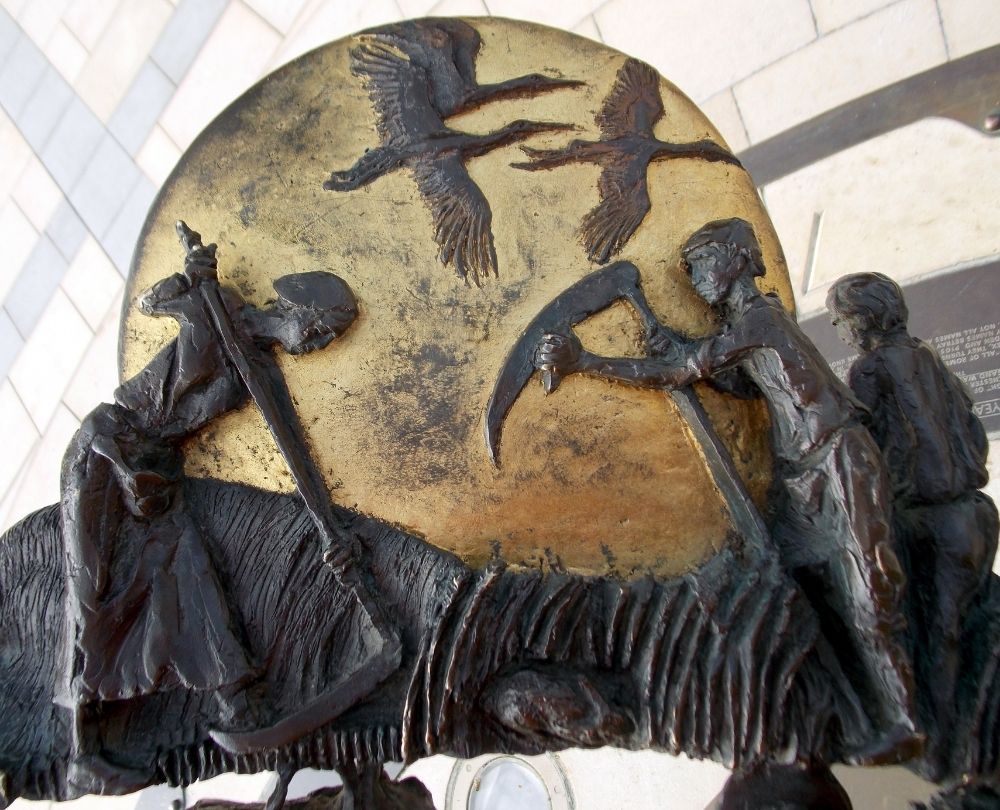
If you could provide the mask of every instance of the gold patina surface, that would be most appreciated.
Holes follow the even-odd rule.
[[[397,170],[354,192],[328,192],[321,187],[331,170],[349,168],[366,148],[379,145],[372,106],[360,80],[350,72],[350,51],[358,41],[350,37],[309,53],[266,78],[221,114],[188,150],[154,204],[135,255],[122,332],[121,371],[126,378],[138,372],[177,330],[171,320],[146,318],[136,307],[137,294],[183,265],[173,223],[181,218],[218,246],[220,279],[258,305],[273,297],[271,280],[289,273],[321,269],[337,273],[352,285],[362,314],[345,336],[313,355],[278,358],[334,502],[405,528],[479,566],[497,548],[510,563],[543,564],[556,557],[577,572],[672,575],[689,569],[721,549],[732,529],[725,505],[684,423],[666,395],[573,376],[548,398],[533,379],[510,412],[503,434],[501,469],[492,468],[483,440],[483,416],[488,396],[506,355],[527,324],[556,295],[594,269],[577,236],[582,217],[597,203],[599,166],[578,163],[547,171],[523,172],[509,166],[525,157],[515,145],[470,160],[468,170],[490,203],[500,277],[467,286],[439,261],[431,217],[408,170]],[[739,216],[755,225],[769,273],[760,283],[791,306],[792,296],[780,246],[750,177],[736,166],[683,159],[652,163],[648,176],[652,210],[618,257],[638,265],[647,296],[665,324],[695,335],[712,331],[711,313],[692,290],[680,265],[680,247],[689,235],[708,220]],[[586,81],[585,87],[499,102],[448,120],[452,128],[484,134],[519,118],[573,123],[580,130],[533,136],[526,145],[556,148],[573,138],[598,139],[594,118],[626,57],[613,50],[577,36],[530,24],[496,19],[470,19],[484,40],[476,71],[481,84],[534,72]],[[251,405],[212,424],[188,446],[188,472],[289,492],[294,484],[258,411]],[[770,467],[763,405],[705,393],[702,397],[757,501],[763,503]],[[577,327],[586,348],[605,354],[639,354],[639,328],[629,309],[620,303]],[[666,113],[655,134],[666,141],[723,140],[708,120],[669,81],[660,82]]]

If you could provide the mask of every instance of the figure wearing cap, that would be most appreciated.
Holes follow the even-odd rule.
[[[899,602],[904,576],[893,548],[888,484],[879,451],[859,419],[865,409],[831,370],[776,297],[762,294],[754,280],[765,272],[759,245],[750,224],[738,218],[707,223],[688,239],[681,254],[695,290],[721,317],[718,333],[701,339],[686,339],[664,327],[649,337],[650,358],[602,358],[585,351],[573,333],[546,335],[536,354],[536,367],[559,374],[582,372],[637,386],[671,391],[703,379],[730,393],[765,397],[769,409],[775,469],[772,497],[771,533],[785,567],[794,575],[814,604],[846,670],[864,700],[874,727],[874,742],[857,753],[856,762],[874,764],[907,758],[921,747],[913,722],[911,665],[902,647]]]
[[[240,619],[230,607],[208,549],[184,503],[182,442],[219,416],[246,404],[250,398],[245,384],[220,345],[216,328],[198,294],[199,285],[216,279],[216,245],[202,246],[199,235],[179,222],[178,229],[187,252],[184,271],[161,280],[142,296],[139,305],[147,315],[174,317],[181,331],[142,371],[117,389],[114,404],[100,404],[84,421],[63,458],[61,507],[67,566],[67,680],[61,700],[71,709],[74,747],[69,779],[79,787],[129,792],[145,778],[113,765],[102,753],[95,720],[108,702],[141,698],[177,688],[214,691],[223,723],[249,711],[242,691],[257,673],[243,636]],[[274,283],[279,299],[263,309],[247,305],[232,291],[220,287],[224,304],[244,345],[264,354],[277,344],[294,355],[322,348],[348,328],[357,315],[357,303],[348,285],[330,273],[314,272],[284,276]]]

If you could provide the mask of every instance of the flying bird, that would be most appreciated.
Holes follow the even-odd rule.
[[[533,94],[582,83],[533,74],[490,85],[478,85],[475,80],[475,58],[481,46],[480,35],[462,20],[417,20],[386,26],[364,36],[364,41],[351,51],[351,71],[364,82],[374,109],[381,145],[366,151],[350,169],[333,172],[323,185],[326,190],[351,191],[403,166],[411,170],[420,194],[432,213],[441,262],[453,265],[459,277],[481,284],[481,279],[497,272],[497,261],[491,226],[492,215],[488,202],[465,168],[468,160],[542,132],[572,129],[568,124],[517,120],[494,132],[478,136],[447,127],[444,119],[500,98]]]
[[[445,118],[475,109],[487,103],[505,98],[528,97],[556,89],[583,86],[581,81],[554,78],[540,74],[531,74],[492,84],[479,84],[476,80],[475,60],[482,46],[481,36],[472,26],[459,19],[440,18],[405,21],[380,27],[362,35],[372,41],[389,45],[405,56],[412,64],[424,70],[432,78],[431,103],[441,117]]]
[[[647,181],[647,169],[651,161],[681,158],[691,158],[741,165],[732,153],[709,140],[676,144],[658,140],[654,135],[654,127],[664,115],[658,75],[651,66],[630,57],[619,70],[614,84],[596,117],[602,135],[599,141],[574,140],[561,149],[535,149],[521,146],[530,161],[512,164],[515,168],[531,171],[548,169],[575,162],[594,162],[602,167],[598,183],[600,203],[585,215],[580,230],[589,258],[594,262],[605,263],[622,249],[640,225],[650,209]]]

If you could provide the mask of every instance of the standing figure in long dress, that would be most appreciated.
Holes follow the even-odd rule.
[[[139,301],[146,315],[174,317],[181,330],[144,370],[117,389],[114,404],[100,404],[84,421],[63,458],[61,506],[67,570],[67,678],[62,700],[71,710],[73,748],[68,781],[86,792],[126,793],[145,783],[145,776],[114,763],[102,750],[98,727],[102,707],[110,702],[132,700],[176,689],[211,690],[217,696],[220,724],[245,723],[254,716],[242,690],[258,675],[251,653],[206,543],[184,504],[182,443],[220,415],[248,404],[249,391],[224,351],[198,287],[216,280],[216,245],[202,246],[199,234],[177,224],[187,253],[184,270],[157,283]],[[233,292],[220,287],[224,305],[245,345],[263,354],[277,344],[296,354],[322,348],[348,328],[357,315],[357,304],[348,286],[332,273],[316,272],[287,275],[274,282],[279,300],[263,310],[247,305]]]

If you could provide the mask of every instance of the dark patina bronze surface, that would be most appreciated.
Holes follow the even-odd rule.
[[[646,65],[568,35],[511,21],[425,21],[386,26],[311,53],[256,86],[199,138],[154,205],[136,255],[123,334],[124,384],[86,419],[66,452],[61,502],[29,516],[0,538],[0,807],[17,798],[62,800],[269,769],[280,777],[266,810],[284,807],[290,777],[300,768],[336,769],[345,784],[286,806],[432,810],[430,794],[417,780],[390,780],[382,764],[445,754],[463,758],[614,746],[714,759],[734,771],[716,808],[849,808],[828,765],[903,763],[946,786],[934,807],[975,808],[995,797],[1000,735],[1000,582],[988,569],[997,546],[997,510],[984,494],[986,437],[963,387],[927,345],[909,335],[900,290],[881,275],[850,276],[833,287],[830,310],[862,353],[845,385],[795,323],[781,253],[750,180],[700,113]],[[559,172],[520,173],[511,145],[527,134],[543,137],[525,168],[560,166]],[[558,121],[584,128],[597,117],[601,138],[570,140]],[[208,226],[219,243],[206,245],[180,218]],[[495,48],[501,35],[533,49]]]

